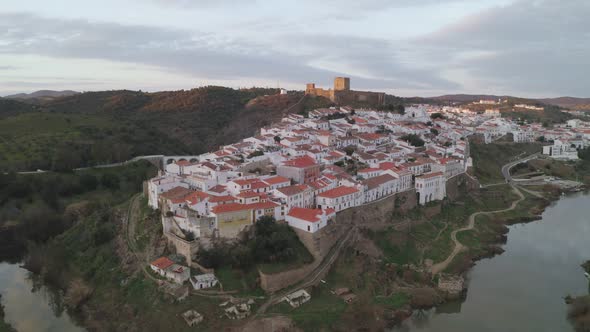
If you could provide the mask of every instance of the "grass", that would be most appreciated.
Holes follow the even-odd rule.
[[[314,288],[311,293],[311,300],[297,308],[293,308],[284,302],[269,309],[271,313],[278,313],[287,315],[292,318],[297,327],[305,331],[312,331],[329,330],[340,320],[341,316],[347,308],[347,304],[341,299],[331,293],[327,285],[321,285]]]
[[[389,309],[399,309],[409,303],[410,298],[407,294],[400,292],[396,293],[391,296],[387,297],[381,297],[379,296],[375,298],[375,303],[383,306]]]
[[[238,291],[239,296],[264,296],[265,294],[263,290],[259,286],[257,281],[258,277],[258,273],[256,269],[251,269],[244,271],[226,266],[214,270],[215,274],[222,285],[224,291]]]
[[[367,234],[375,244],[382,251],[386,262],[402,265],[409,264],[415,264],[419,262],[419,252],[416,241],[412,238],[403,235],[391,227],[386,230],[376,232],[368,230]]]

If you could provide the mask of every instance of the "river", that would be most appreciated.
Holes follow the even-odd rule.
[[[5,308],[5,321],[10,324],[19,332],[73,332],[83,331],[85,330],[77,326],[64,309],[60,295],[51,289],[42,285],[32,277],[31,273],[15,264],[11,263],[0,263],[0,287],[1,301]]]
[[[580,264],[590,259],[590,195],[579,193],[564,197],[548,207],[543,214],[541,220],[530,223],[511,226],[507,242],[504,246],[505,251],[502,255],[480,261],[467,273],[468,289],[466,299],[462,302],[448,303],[438,308],[425,311],[418,311],[400,327],[393,331],[439,332],[490,331],[512,332],[531,331],[542,332],[574,331],[566,317],[566,306],[563,299],[566,294],[577,295],[587,294],[589,290],[588,280],[584,276]]]

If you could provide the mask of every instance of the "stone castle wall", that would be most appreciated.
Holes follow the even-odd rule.
[[[479,183],[474,179],[465,174],[461,174],[447,180],[446,185],[446,190],[447,196],[450,201],[454,201],[460,197],[462,192],[471,192],[475,191],[479,189]]]
[[[173,234],[169,232],[163,232],[169,244],[175,248],[177,254],[183,255],[186,258],[188,267],[192,265],[192,257],[198,252],[199,244],[198,240],[188,241],[184,240]]]

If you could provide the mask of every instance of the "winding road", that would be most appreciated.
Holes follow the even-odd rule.
[[[519,197],[518,199],[511,203],[511,206],[507,208],[493,211],[481,211],[471,214],[468,219],[468,225],[464,227],[454,230],[451,234],[451,238],[454,244],[454,248],[450,255],[443,261],[433,265],[431,269],[432,276],[445,270],[458,254],[467,249],[468,248],[459,242],[456,235],[460,232],[471,230],[475,227],[476,218],[481,215],[489,215],[506,212],[515,209],[521,201],[523,201],[525,198],[521,191],[514,183],[511,175],[510,174],[510,169],[516,165],[538,157],[539,153],[534,154],[510,163],[504,165],[501,171],[506,181],[512,188],[512,189]]]

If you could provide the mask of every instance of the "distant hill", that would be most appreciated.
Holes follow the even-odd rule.
[[[557,98],[553,98],[537,99],[541,102],[546,104],[555,105],[564,108],[575,110],[590,111],[590,98],[563,97],[559,97]]]
[[[427,98],[439,101],[456,102],[462,103],[469,102],[473,102],[483,100],[496,100],[501,99],[512,98],[509,96],[485,95],[484,94],[480,95],[458,94],[451,95],[445,95],[434,97]]]
[[[32,99],[52,99],[60,97],[69,96],[75,95],[80,93],[75,91],[69,90],[60,91],[48,90],[40,90],[35,92],[27,94],[28,93],[23,93],[6,96],[3,98],[10,99],[25,99],[23,100]]]
[[[40,103],[31,103],[16,99],[0,99],[0,170],[65,169],[73,167],[120,161],[142,154],[197,154],[216,149],[221,145],[232,143],[244,137],[255,134],[259,128],[279,120],[287,113],[300,113],[317,101],[309,100],[300,93],[278,94],[278,90],[257,88],[237,90],[223,87],[210,86],[196,89],[150,93],[128,90],[89,92],[47,100]]]

